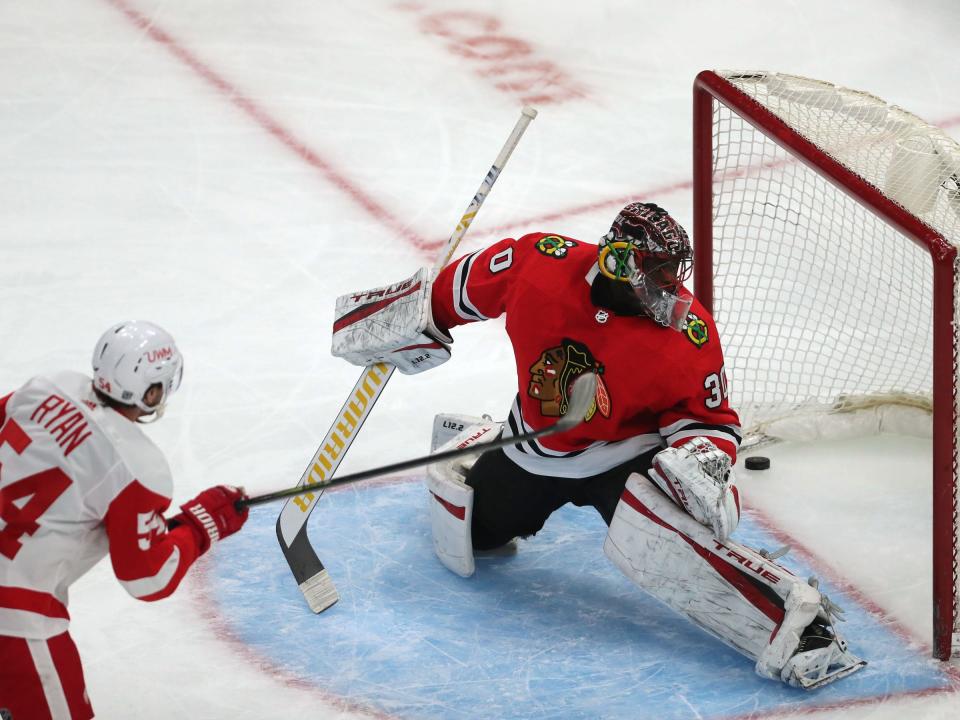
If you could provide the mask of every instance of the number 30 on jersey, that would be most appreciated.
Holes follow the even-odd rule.
[[[725,370],[725,366],[721,366],[719,372],[707,375],[704,381],[704,388],[709,392],[704,404],[707,408],[712,410],[719,408],[728,397],[728,383]]]

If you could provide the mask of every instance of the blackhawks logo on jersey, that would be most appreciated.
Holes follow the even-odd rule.
[[[684,332],[687,338],[698,348],[702,347],[709,340],[708,329],[705,322],[692,312],[688,312]]]
[[[529,369],[531,375],[527,395],[540,401],[541,414],[547,417],[559,417],[566,413],[569,403],[569,393],[574,380],[581,374],[588,371],[596,373],[597,379],[597,388],[593,404],[584,419],[588,422],[598,411],[604,419],[610,417],[611,409],[611,398],[602,377],[604,366],[596,360],[585,344],[565,338],[560,345],[544,350],[539,358]]]
[[[576,241],[566,239],[555,235],[550,235],[542,238],[536,242],[535,247],[542,254],[555,258],[561,259],[566,257],[569,248],[577,247]]]

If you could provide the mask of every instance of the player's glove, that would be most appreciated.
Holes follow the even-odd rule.
[[[222,485],[207,488],[192,500],[181,506],[182,512],[171,519],[170,525],[189,524],[194,530],[199,542],[201,554],[206,552],[214,541],[220,540],[238,531],[248,519],[249,509],[245,507],[242,512],[238,512],[235,506],[236,502],[247,497],[243,489]]]
[[[655,456],[648,477],[657,485],[678,505],[700,523],[711,528],[719,541],[725,542],[738,525],[740,514],[739,499],[732,474],[730,457],[716,447],[707,437],[696,437],[680,446],[663,449]]]

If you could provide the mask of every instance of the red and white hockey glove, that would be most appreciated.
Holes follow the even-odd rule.
[[[680,446],[663,449],[655,456],[648,477],[657,485],[679,506],[700,523],[712,529],[715,537],[724,543],[738,525],[740,514],[739,497],[731,471],[731,458],[717,447],[706,437],[696,437]]]
[[[192,500],[181,506],[182,512],[172,519],[174,523],[184,524],[189,523],[196,531],[200,544],[200,553],[205,553],[214,541],[220,540],[240,530],[250,514],[248,508],[244,508],[242,512],[238,512],[235,506],[236,501],[246,498],[247,496],[242,489],[223,485],[207,488]]]

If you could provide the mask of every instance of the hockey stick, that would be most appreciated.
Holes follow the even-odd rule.
[[[583,422],[584,418],[595,398],[597,383],[596,375],[592,373],[584,373],[577,378],[573,384],[567,413],[554,425],[529,433],[496,440],[478,445],[471,445],[395,463],[323,481],[300,486],[239,500],[234,504],[239,512],[244,508],[333,486],[342,485],[472,454],[482,453],[511,445],[518,445],[528,441],[568,430]]]
[[[309,606],[316,614],[335,604],[339,598],[336,588],[311,544],[306,529],[308,519],[320,496],[310,490],[315,486],[322,486],[327,479],[332,477],[395,369],[392,365],[380,363],[365,368],[299,481],[300,493],[291,493],[292,498],[282,508],[276,524],[277,537],[282,551]],[[537,113],[533,108],[524,107],[510,135],[444,247],[433,268],[434,276],[448,263],[526,129]]]

